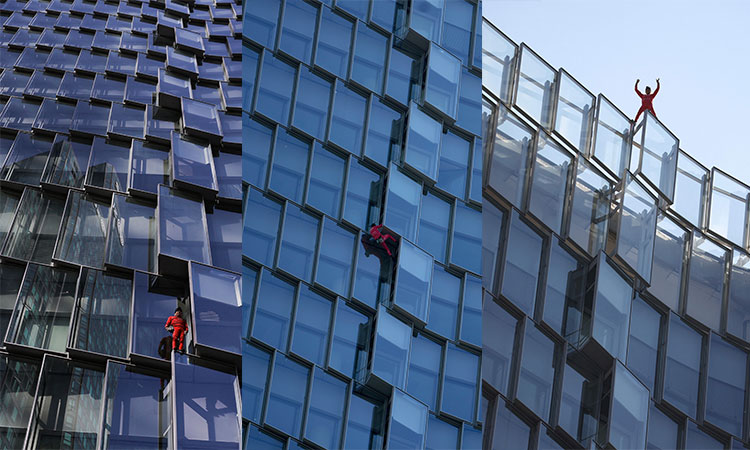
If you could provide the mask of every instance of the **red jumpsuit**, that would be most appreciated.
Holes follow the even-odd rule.
[[[172,348],[173,350],[177,348],[177,343],[179,340],[179,349],[182,350],[184,349],[184,336],[188,329],[187,322],[180,317],[174,316],[170,316],[166,322],[165,327],[171,326],[174,328],[172,338]]]
[[[656,116],[654,111],[652,102],[654,97],[658,94],[660,88],[660,84],[657,79],[657,87],[655,91],[651,94],[644,94],[639,91],[637,86],[638,84],[636,81],[635,89],[636,93],[642,100],[642,104],[635,118],[635,122],[637,122],[640,115],[645,111],[650,111],[655,118]]]
[[[390,238],[394,243],[398,241],[389,234],[384,234],[380,232],[380,228],[384,227],[382,225],[377,225],[370,228],[369,233],[371,237],[384,247],[387,252],[389,256],[393,256],[388,246],[385,241]]]

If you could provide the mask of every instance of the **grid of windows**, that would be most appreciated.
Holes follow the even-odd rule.
[[[485,445],[492,449],[547,448],[745,448],[750,442],[748,355],[750,340],[748,332],[747,272],[750,247],[746,234],[748,186],[716,168],[706,169],[679,148],[679,140],[651,114],[634,124],[601,94],[596,98],[563,69],[555,70],[525,44],[517,45],[491,24],[484,20],[483,134],[484,163],[489,170],[483,188],[484,345],[482,383]]]
[[[481,48],[477,2],[470,0],[359,0],[349,1],[271,0],[245,5],[243,20],[243,97],[242,104],[244,216],[243,241],[243,415],[245,448],[460,448],[481,448],[479,367],[481,358],[481,197],[481,138],[478,134],[481,71],[476,50]],[[367,238],[371,224],[381,224],[395,240],[392,257]]]
[[[241,198],[240,172],[241,2],[230,0],[93,2],[88,0],[1,0],[0,9],[0,281],[0,448],[240,448],[241,432],[239,413]],[[172,335],[164,325],[179,306],[187,325],[182,354],[172,352]]]

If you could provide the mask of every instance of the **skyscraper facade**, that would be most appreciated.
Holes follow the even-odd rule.
[[[414,449],[481,448],[480,384],[481,332],[481,67],[480,4],[464,0],[339,0],[333,1],[271,0],[244,5],[243,30],[243,328],[242,393],[245,448]],[[371,226],[378,225],[397,242],[387,249],[368,236]]]
[[[748,351],[750,347],[750,263],[747,214],[750,187],[716,168],[708,169],[682,150],[678,138],[649,112],[636,124],[602,94],[594,95],[562,68],[556,70],[524,44],[518,45],[487,21],[483,22],[483,131],[485,146],[483,271],[485,283],[482,383],[486,449],[616,448],[621,449],[739,449],[749,445],[750,419],[748,412]]]
[[[7,0],[0,2],[0,308],[0,448],[50,449],[137,448],[241,448],[239,373],[240,364],[241,144],[241,5],[232,1],[142,1],[118,2]],[[188,326],[182,353],[172,353],[171,337],[164,324],[179,306]]]

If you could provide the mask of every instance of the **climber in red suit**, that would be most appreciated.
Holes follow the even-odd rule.
[[[639,78],[636,82],[635,86],[635,90],[637,94],[642,100],[642,104],[635,118],[635,122],[637,122],[640,115],[645,111],[649,111],[656,118],[652,103],[654,98],[658,93],[660,88],[660,82],[658,77],[657,79],[657,87],[655,91],[651,95],[651,89],[647,85],[645,94],[641,93],[638,88]]]
[[[177,349],[177,344],[179,340],[179,349],[182,353],[184,350],[184,336],[188,329],[187,322],[182,317],[182,310],[179,307],[175,309],[174,315],[169,317],[165,325],[165,329],[168,331],[172,331],[172,348],[173,350]]]
[[[370,225],[369,235],[370,234],[372,240],[373,240],[384,247],[389,256],[393,257],[392,253],[389,248],[386,241],[389,239],[397,244],[397,240],[389,234],[384,234],[379,231],[384,226],[381,224],[376,226],[374,223]]]

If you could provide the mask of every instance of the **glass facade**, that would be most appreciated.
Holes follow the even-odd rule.
[[[242,377],[244,448],[312,449],[481,448],[480,404],[482,232],[481,199],[482,161],[480,129],[481,64],[480,5],[473,0],[340,0],[334,1],[272,0],[246,3],[243,18],[243,209]],[[392,257],[369,241],[370,224],[381,224],[394,239]]]
[[[483,162],[488,171],[483,186],[483,333],[481,418],[484,426],[484,449],[736,449],[750,446],[748,355],[750,333],[747,294],[750,260],[747,236],[749,186],[716,168],[708,169],[679,148],[679,140],[650,113],[635,124],[604,96],[591,93],[563,69],[556,70],[525,44],[517,44],[484,19],[482,130],[484,146]]]
[[[0,1],[0,261],[0,449],[92,449],[241,448],[240,393],[240,320],[241,184],[239,175],[241,116],[240,106],[242,5],[240,1],[156,2]],[[178,306],[187,325],[182,354],[172,352],[172,334],[164,325]]]

